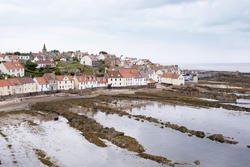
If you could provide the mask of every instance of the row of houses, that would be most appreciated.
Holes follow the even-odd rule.
[[[138,86],[142,86],[147,85],[148,81],[148,76],[142,75],[137,69],[127,68],[122,68],[116,67],[118,68],[111,68],[106,71],[106,77],[108,81],[108,85],[109,85],[112,87],[121,87]]]
[[[11,78],[3,80],[0,80],[0,96],[4,96],[11,95],[29,93],[38,92],[42,92],[58,90],[69,90],[76,89],[80,90],[88,88],[107,87],[107,82],[105,78],[103,77],[97,77],[88,75],[80,76],[73,76],[63,75],[57,76],[54,74],[50,73],[46,73],[43,77],[30,78],[26,77],[22,78]]]
[[[30,58],[30,56],[28,55],[10,55],[0,54],[0,62],[15,62],[21,60],[29,60]]]
[[[134,68],[129,68],[113,67],[115,68],[111,68],[106,71],[106,77],[108,81],[108,84],[112,87],[117,87],[138,86],[143,86],[153,82],[158,83],[160,83],[170,85],[184,85],[185,83],[185,79],[183,75],[178,72],[172,73],[174,72],[170,72],[163,70],[158,70],[154,71],[148,70],[144,71],[140,71]]]

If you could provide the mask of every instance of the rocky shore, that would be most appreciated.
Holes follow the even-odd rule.
[[[0,111],[9,111],[7,112],[0,112],[1,127],[9,125],[16,125],[21,122],[25,121],[31,126],[38,126],[34,121],[35,117],[41,120],[53,120],[57,121],[59,116],[66,118],[70,126],[80,131],[82,136],[89,142],[99,147],[107,147],[107,141],[118,147],[135,153],[138,157],[154,161],[158,163],[173,166],[187,166],[191,164],[196,165],[200,165],[200,161],[195,159],[192,163],[174,162],[174,160],[170,160],[164,156],[149,154],[150,150],[146,150],[144,146],[135,138],[126,134],[122,131],[119,131],[112,127],[107,127],[97,122],[95,119],[88,116],[88,111],[93,113],[100,112],[107,114],[113,114],[121,117],[125,117],[142,123],[147,122],[160,128],[169,128],[180,133],[206,140],[213,141],[218,143],[235,144],[240,143],[232,138],[235,136],[228,137],[220,133],[212,133],[195,129],[190,129],[183,125],[177,123],[165,122],[159,119],[141,114],[136,115],[125,111],[111,104],[115,103],[120,100],[129,103],[136,100],[143,100],[173,105],[188,106],[203,108],[222,108],[228,110],[240,112],[250,112],[250,108],[236,105],[238,99],[250,99],[249,89],[247,84],[239,85],[238,81],[227,79],[231,88],[218,87],[221,83],[216,79],[212,82],[204,80],[197,84],[188,84],[184,86],[170,86],[163,89],[142,89],[132,90],[128,89],[118,90],[93,90],[86,95],[65,93],[60,95],[54,95],[17,99],[7,102],[2,102]],[[51,166],[59,166],[49,158],[44,151],[34,148],[38,158],[44,165]],[[4,138],[8,143],[8,137],[0,129],[0,137]],[[82,108],[84,112],[77,110]],[[5,119],[6,116],[11,119]],[[0,167],[2,162],[0,158]],[[248,144],[246,147],[250,148]],[[240,88],[235,86],[241,86]],[[132,107],[132,102],[130,106]]]

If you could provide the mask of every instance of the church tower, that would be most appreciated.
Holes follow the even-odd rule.
[[[47,50],[45,44],[44,45],[42,51],[43,54],[46,54],[47,52]]]

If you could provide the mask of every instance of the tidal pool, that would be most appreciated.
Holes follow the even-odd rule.
[[[25,122],[18,125],[1,127],[2,133],[6,135],[6,138],[0,135],[0,159],[3,167],[44,167],[44,165],[40,162],[33,149],[38,149],[44,151],[51,161],[61,167],[82,167],[86,166],[97,167],[104,167],[117,166],[121,167],[134,166],[143,166],[147,167],[158,166],[162,166],[162,165],[150,160],[146,160],[138,157],[133,153],[120,148],[113,145],[107,141],[104,142],[109,146],[105,148],[101,148],[89,142],[82,136],[80,132],[74,129],[67,124],[67,120],[60,116],[58,121],[37,121],[38,125],[36,126],[32,126]]]
[[[153,123],[137,121],[126,117],[121,117],[117,115],[107,115],[101,112],[97,112],[94,116],[96,120],[105,126],[114,127],[116,130],[125,132],[125,134],[133,137],[137,139],[145,148],[147,152],[152,154],[164,156],[174,161],[191,163],[196,160],[200,160],[202,167],[209,167],[213,166],[220,167],[228,167],[249,166],[250,162],[250,149],[242,146],[237,145],[223,144],[216,142],[210,140],[205,138],[204,139],[198,138],[194,136],[189,137],[189,136],[178,131],[173,130],[169,128],[161,128]],[[152,112],[156,110],[150,111]]]
[[[240,142],[238,146],[242,147],[246,147],[246,145],[250,145],[250,113],[246,112],[228,110],[220,108],[198,108],[186,106],[176,106],[164,104],[156,102],[150,102],[143,106],[135,107],[131,107],[129,110],[125,109],[125,111],[135,115],[141,115],[150,116],[156,118],[165,122],[169,122],[184,126],[186,126],[188,129],[199,130],[214,134],[219,133],[223,134],[225,136],[229,137],[233,137],[236,141]]]

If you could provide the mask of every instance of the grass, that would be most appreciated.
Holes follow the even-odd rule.
[[[81,68],[84,66],[78,62],[72,62],[74,63],[66,64],[61,63],[56,66],[59,68],[63,68],[70,69]]]

